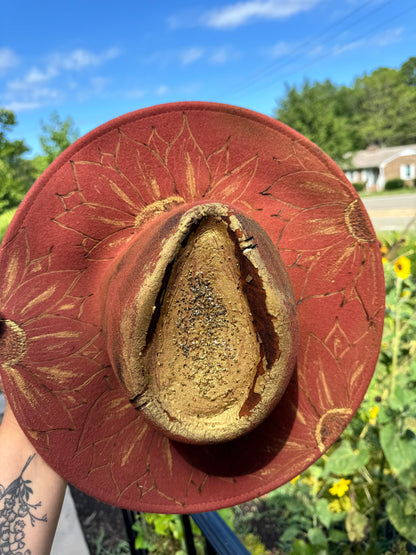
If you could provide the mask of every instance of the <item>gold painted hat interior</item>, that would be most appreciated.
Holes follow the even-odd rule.
[[[282,396],[292,373],[296,357],[297,331],[296,309],[287,274],[277,251],[261,228],[223,205],[211,204],[198,206],[183,214],[169,240],[162,241],[159,257],[154,267],[139,288],[132,307],[125,309],[122,336],[130,338],[121,345],[117,364],[121,369],[121,379],[134,406],[142,411],[150,422],[169,436],[185,442],[204,443],[227,441],[247,432],[262,421],[273,409]]]

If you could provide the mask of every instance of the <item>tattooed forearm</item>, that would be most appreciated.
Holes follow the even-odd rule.
[[[29,499],[33,493],[31,486],[31,480],[25,480],[23,475],[30,464],[35,455],[32,455],[27,461],[19,476],[9,485],[6,487],[0,484],[0,554],[27,555],[31,555],[31,549],[25,549],[25,529],[28,522],[34,527],[37,521],[47,522],[47,515],[38,516],[37,511],[41,506],[41,502],[34,504],[29,503]]]

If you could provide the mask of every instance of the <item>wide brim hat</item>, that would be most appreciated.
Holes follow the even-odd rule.
[[[292,479],[320,457],[345,429],[363,399],[377,362],[384,316],[384,281],[378,245],[370,220],[357,193],[334,162],[306,138],[274,119],[240,108],[218,104],[191,102],[150,107],[112,120],[78,140],[55,161],[31,188],[9,227],[0,251],[0,362],[4,390],[17,419],[39,454],[65,479],[94,497],[115,505],[141,511],[175,513],[206,511],[234,505],[264,494]]]

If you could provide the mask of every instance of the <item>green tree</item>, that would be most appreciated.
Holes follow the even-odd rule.
[[[277,119],[297,130],[315,143],[334,159],[340,161],[346,153],[353,149],[353,135],[347,115],[342,110],[343,103],[345,105],[347,100],[345,92],[328,80],[322,83],[316,82],[310,83],[307,79],[300,88],[286,86],[286,96],[282,99],[276,112]]]
[[[390,68],[379,68],[370,74],[356,79],[352,91],[355,107],[355,126],[359,139],[357,147],[364,148],[371,144],[376,144],[380,146],[392,146],[413,143],[416,139],[416,88],[409,85],[410,74]]]
[[[33,182],[34,178],[34,171],[30,160],[24,158],[23,155],[29,151],[23,140],[10,140],[7,135],[17,123],[14,113],[12,111],[0,108],[0,212],[17,206],[20,202]]]
[[[365,74],[355,80],[351,87],[344,86],[338,87],[328,80],[321,83],[305,81],[302,87],[286,87],[286,93],[280,102],[276,112],[277,118],[294,128],[313,141],[337,161],[345,163],[344,157],[346,153],[365,148],[372,144],[382,146],[392,146],[416,142],[416,57],[410,57],[399,69],[379,68],[370,74]]]
[[[72,118],[69,116],[63,121],[55,110],[50,116],[48,123],[41,121],[41,128],[43,132],[39,138],[43,154],[34,158],[33,163],[36,169],[38,175],[44,171],[57,157],[61,153],[67,148],[79,137],[79,133],[75,126]]]
[[[407,84],[414,87],[416,86],[416,57],[411,57],[401,66],[400,70],[402,77]]]

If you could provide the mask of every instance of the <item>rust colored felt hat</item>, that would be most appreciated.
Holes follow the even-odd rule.
[[[79,488],[104,501],[137,510],[180,513],[211,510],[240,503],[278,487],[312,464],[339,437],[362,400],[377,361],[384,313],[384,282],[376,238],[362,203],[340,169],[312,143],[280,122],[243,109],[210,103],[180,103],[149,108],[112,120],[76,142],[50,166],[28,193],[9,228],[0,252],[1,373],[6,394],[19,422],[36,449],[55,470]]]

